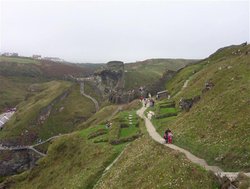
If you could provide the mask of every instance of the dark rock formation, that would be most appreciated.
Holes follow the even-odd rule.
[[[105,67],[101,70],[95,73],[95,80],[99,89],[101,90],[103,95],[108,98],[110,102],[117,104],[120,104],[129,102],[133,100],[138,97],[139,97],[139,91],[138,94],[135,90],[127,91],[124,90],[124,63],[120,61],[112,61],[107,63]]]
[[[204,93],[210,90],[214,87],[214,83],[210,80],[208,81],[206,81],[204,86],[204,90],[203,88],[202,93]]]
[[[193,104],[197,103],[200,99],[200,96],[196,96],[196,97],[189,99],[181,99],[179,103],[179,107],[183,110],[185,111],[189,111],[190,109],[193,105]]]
[[[8,176],[23,172],[24,171],[34,167],[35,163],[39,158],[38,155],[33,152],[29,150],[21,150],[19,151],[1,151],[0,160],[0,176]]]

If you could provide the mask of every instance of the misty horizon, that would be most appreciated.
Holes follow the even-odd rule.
[[[242,43],[249,40],[249,1],[220,1],[216,2],[200,1],[155,1],[157,2],[139,1],[134,2],[126,1],[121,2],[79,1],[54,1],[50,2],[46,1],[4,1],[0,3],[1,9],[0,52],[17,52],[21,56],[31,56],[34,54],[38,54],[44,57],[59,57],[69,62],[78,63],[105,63],[109,61],[116,60],[122,61],[127,63],[159,58],[184,59],[204,59],[221,47]]]

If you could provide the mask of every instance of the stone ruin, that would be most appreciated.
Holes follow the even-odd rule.
[[[110,102],[117,104],[127,103],[131,101],[140,96],[140,92],[136,90],[125,91],[124,67],[124,63],[120,61],[111,61],[106,64],[103,68],[95,73],[94,76],[95,83],[98,88],[102,93],[104,97],[108,98]]]

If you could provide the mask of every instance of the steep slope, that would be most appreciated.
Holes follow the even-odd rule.
[[[66,188],[92,188],[101,176],[104,170],[121,152],[125,147],[127,143],[135,139],[136,133],[141,129],[137,126],[137,118],[134,110],[126,107],[126,112],[119,113],[116,110],[118,106],[107,108],[105,108],[97,112],[98,118],[102,117],[98,124],[92,123],[90,126],[71,134],[64,136],[62,136],[55,140],[49,147],[47,154],[47,156],[39,160],[36,166],[31,170],[15,176],[8,178],[5,183],[5,187],[16,188],[23,188],[27,189],[32,188],[62,188],[62,186]],[[123,129],[127,128],[120,128],[120,120],[123,120],[123,124],[128,124],[128,120],[124,120],[129,114],[134,115],[132,127],[135,128],[131,131],[126,131],[124,135]],[[106,128],[105,124],[107,117],[105,116],[101,116],[103,113],[115,116],[111,120],[113,124],[111,128]]]
[[[196,62],[198,60],[178,59],[148,59],[150,60],[140,61],[133,63],[125,64],[125,89],[129,90],[137,88],[141,86],[151,85],[152,84],[161,78],[162,76],[167,70],[176,71],[184,67],[189,64]]]
[[[3,112],[5,109],[15,107],[18,103],[22,102],[29,93],[29,91],[27,90],[31,84],[41,82],[40,79],[32,78],[34,79],[32,79],[28,77],[9,77],[1,76],[0,74],[0,81],[1,85],[0,90],[0,112]]]
[[[153,121],[157,126],[158,131],[162,134],[166,128],[170,128],[175,133],[174,143],[189,150],[196,155],[205,159],[211,164],[218,165],[224,169],[230,171],[250,171],[250,140],[249,136],[250,130],[250,108],[249,104],[250,84],[250,58],[249,54],[250,50],[250,45],[240,45],[227,47],[219,50],[208,58],[194,65],[189,66],[183,69],[167,84],[167,88],[173,96],[171,100],[176,101],[176,107],[179,108],[179,102],[181,98],[187,103],[186,99],[196,99],[192,107],[188,112],[184,111],[180,112],[177,117],[160,116]],[[169,111],[165,100],[158,104],[158,112]],[[187,86],[183,87],[184,83],[188,80]]]
[[[212,175],[211,175],[201,168],[191,163],[181,154],[173,151],[153,142],[147,135],[134,142],[126,148],[122,156],[100,181],[95,188],[106,189],[121,188],[125,189],[136,188],[169,188],[173,189],[180,188],[205,188],[209,189],[214,188],[219,188],[218,184]]]

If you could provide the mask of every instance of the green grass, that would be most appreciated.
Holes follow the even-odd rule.
[[[122,156],[102,179],[96,187],[101,189],[124,188],[122,189],[137,188],[169,188],[173,189],[178,188],[214,188],[219,188],[218,184],[210,174],[203,169],[191,163],[185,159],[184,155],[171,150],[162,145],[156,143],[149,138],[149,136],[145,136],[130,144],[125,150]]]
[[[129,127],[123,128],[121,128],[119,137],[122,138],[129,137],[139,133],[140,131],[139,126],[138,128],[138,123],[139,121],[135,111],[124,111],[120,113],[119,116],[122,121],[122,124],[124,124],[128,126]],[[129,115],[132,115],[131,119],[129,119]],[[132,124],[129,123],[131,122]]]
[[[134,89],[143,86],[147,85],[148,86],[152,84],[163,76],[163,73],[167,70],[171,70],[176,71],[190,63],[196,62],[196,60],[175,59],[149,59],[151,60],[146,60],[141,62],[137,62],[133,64],[125,64],[125,89],[128,90]]]
[[[66,136],[56,140],[53,144],[49,146],[48,156],[40,160],[39,161],[37,166],[33,169],[20,175],[15,176],[11,178],[12,184],[12,188],[24,189],[35,188],[52,188],[50,189],[62,188],[62,186],[65,188],[92,188],[99,178],[104,170],[106,166],[108,166],[123,149],[124,145],[113,146],[106,143],[100,143],[96,144],[89,140],[88,140],[79,133],[76,133],[69,136]]]
[[[36,91],[31,95],[24,101],[18,104],[17,111],[9,122],[5,125],[4,129],[0,132],[0,138],[3,139],[14,140],[20,144],[24,143],[28,143],[32,141],[37,137],[38,131],[42,128],[37,125],[37,118],[41,109],[47,106],[56,98],[71,86],[71,83],[67,82],[57,81],[53,81],[45,83],[39,84],[43,91]],[[24,137],[21,135],[28,135]],[[28,132],[27,134],[26,129]]]
[[[10,57],[0,56],[0,62],[11,62],[15,63],[28,64],[38,64],[40,63],[39,60],[36,60],[32,58],[24,57]]]
[[[34,82],[39,82],[41,81],[25,77],[6,77],[0,76],[0,81],[1,85],[0,90],[0,112],[2,112],[7,108],[14,107],[21,102],[24,101],[25,97],[30,93],[28,90],[29,86]]]
[[[104,123],[107,116],[112,114],[116,107],[117,106],[110,106],[104,108],[95,114],[92,124],[88,127],[66,136],[63,136],[55,140],[49,147],[47,156],[39,160],[37,165],[31,170],[15,176],[10,177],[4,181],[12,186],[11,188],[25,189],[34,188],[51,188],[55,189],[64,187],[65,188],[92,188],[97,183],[106,167],[123,151],[128,142],[116,145],[112,145],[107,142],[102,142],[96,143],[95,141],[100,139],[100,137],[113,137],[110,133],[112,129],[107,129],[107,133],[97,137],[89,139],[89,136],[94,133],[106,128],[104,124],[95,124],[94,121],[100,122]],[[118,120],[115,116],[112,121],[114,126]],[[98,121],[96,119],[98,117]]]
[[[111,118],[112,114],[112,113],[116,111],[118,107],[118,105],[110,105],[105,107],[104,107],[97,112],[92,116],[85,122],[81,124],[80,123],[77,127],[78,129],[82,129],[90,126],[91,125],[105,124],[106,120],[109,120]]]
[[[218,165],[227,171],[250,171],[250,141],[249,135],[250,131],[250,108],[249,104],[250,84],[250,66],[248,63],[250,59],[249,55],[245,55],[245,52],[250,50],[250,45],[244,47],[240,46],[231,48],[225,48],[207,59],[201,62],[201,69],[195,72],[191,77],[188,86],[184,89],[180,89],[180,83],[184,83],[187,77],[184,75],[191,70],[194,65],[183,69],[176,76],[166,87],[179,94],[173,97],[176,102],[179,102],[180,98],[189,98],[197,95],[201,95],[201,100],[191,108],[190,112],[183,112],[174,119],[168,122],[160,119],[157,124],[158,129],[161,134],[166,128],[170,128],[174,133],[174,143],[189,150],[196,155],[207,160],[210,165]],[[207,80],[211,80],[215,86],[209,91],[203,94],[201,92]],[[243,55],[234,55],[230,54],[236,49],[240,49]]]
[[[58,103],[54,106],[49,117],[42,126],[43,128],[39,134],[39,138],[44,139],[48,138],[50,136],[56,135],[59,133],[66,133],[74,131],[79,124],[84,122],[89,118],[95,113],[95,108],[93,102],[89,99],[81,95],[79,90],[80,86],[76,83],[71,89],[69,95],[64,99]]]

